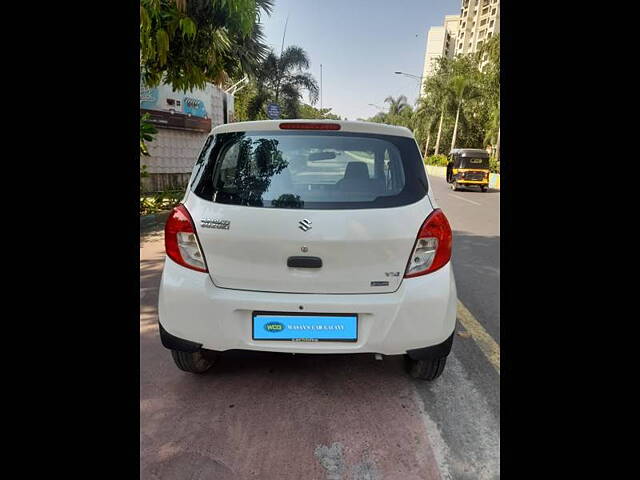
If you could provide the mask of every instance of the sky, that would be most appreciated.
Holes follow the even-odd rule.
[[[420,86],[418,80],[393,73],[399,71],[418,76],[422,76],[427,34],[429,27],[443,25],[444,15],[459,14],[462,0],[276,0],[271,17],[263,15],[262,22],[267,43],[279,55],[286,20],[289,15],[284,46],[297,45],[306,50],[311,62],[309,71],[320,84],[320,64],[322,64],[323,108],[332,108],[332,112],[350,120],[369,118],[377,113],[378,109],[367,104],[373,103],[386,109],[384,99],[388,96],[406,95],[411,105],[417,98]],[[306,91],[302,101],[310,103]],[[320,108],[319,100],[315,107]]]

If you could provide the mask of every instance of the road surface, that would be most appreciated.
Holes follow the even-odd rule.
[[[379,362],[370,354],[313,356],[247,352],[230,353],[209,373],[199,376],[178,371],[169,354],[160,343],[156,319],[157,293],[164,257],[162,232],[150,230],[141,234],[140,295],[140,471],[142,480],[164,479],[329,479],[333,480],[490,479],[499,478],[499,384],[499,281],[500,273],[499,250],[500,191],[485,193],[468,191],[451,192],[442,178],[431,177],[432,188],[454,231],[454,268],[460,301],[457,334],[443,375],[433,383],[414,381],[403,373],[401,357],[386,357]]]

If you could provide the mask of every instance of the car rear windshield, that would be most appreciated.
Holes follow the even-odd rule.
[[[263,132],[252,131],[217,134],[206,144],[196,164],[192,187],[195,194],[204,199],[218,203],[273,208],[322,209],[349,209],[393,207],[415,203],[427,194],[427,181],[420,153],[414,140],[408,137],[340,132],[315,132],[311,131]]]

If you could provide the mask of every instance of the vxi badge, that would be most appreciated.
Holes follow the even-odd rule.
[[[205,228],[224,229],[228,230],[230,227],[230,221],[226,220],[213,219],[209,219],[205,218],[206,219],[201,219],[201,226]]]

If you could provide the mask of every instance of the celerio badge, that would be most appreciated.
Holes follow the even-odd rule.
[[[201,226],[205,228],[224,229],[228,230],[230,227],[230,221],[226,220],[214,219],[210,219],[204,218],[206,219],[201,219]]]

